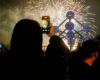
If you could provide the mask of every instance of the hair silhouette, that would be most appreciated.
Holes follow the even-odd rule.
[[[19,73],[14,76],[17,78],[28,78],[35,79],[39,80],[37,79],[38,77],[36,76],[39,76],[40,77],[42,73],[42,64],[41,66],[42,60],[41,62],[42,58],[42,31],[40,26],[38,22],[34,20],[27,19],[23,19],[19,21],[18,22],[15,26],[13,32],[11,40],[11,45],[8,57],[8,65],[9,63],[11,64],[15,64],[15,66],[10,68],[9,70],[12,72],[10,73]],[[12,75],[14,74],[10,74]]]
[[[42,54],[42,31],[40,27],[39,23],[33,20],[25,19],[23,19],[21,20],[16,24],[14,29],[13,32],[11,40],[11,45],[10,56],[17,57],[21,57],[21,58],[26,56],[28,60],[29,59],[30,59],[31,56],[33,59],[36,58],[38,59],[41,58]]]

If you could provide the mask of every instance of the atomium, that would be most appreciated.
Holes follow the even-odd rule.
[[[63,21],[62,22],[59,27],[58,26],[58,30],[60,26],[61,28],[61,24],[62,26],[66,21],[65,28],[64,30],[59,32],[59,30],[58,31],[60,37],[65,38],[66,42],[67,40],[67,44],[69,47],[70,51],[72,51],[75,43],[75,40],[78,38],[79,39],[78,42],[80,41],[80,43],[81,43],[92,38],[92,36],[90,34],[92,30],[92,28],[90,24],[86,23],[79,23],[81,22],[76,19],[75,19],[74,15],[75,16],[74,12],[70,11],[68,11],[67,14],[67,18]],[[80,26],[80,30],[75,29],[75,27],[77,27],[77,25],[75,25],[75,24],[72,20],[72,19],[77,22]],[[76,44],[78,45],[78,43]],[[57,27],[56,28],[57,30]]]

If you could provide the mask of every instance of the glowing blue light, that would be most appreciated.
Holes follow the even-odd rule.
[[[70,11],[68,11],[66,15],[67,18],[70,19],[74,18],[74,14],[75,16],[74,12]]]
[[[59,27],[58,26],[54,26],[54,30],[55,32],[59,32]]]
[[[84,35],[82,41],[83,39],[83,43],[84,42],[88,40],[91,39],[89,35]]]
[[[73,31],[68,31],[66,35],[68,38],[74,38],[75,36]]]
[[[0,44],[0,48],[4,47],[2,45],[2,44]]]
[[[83,28],[82,31],[86,32],[90,32],[91,30],[91,28],[89,24],[83,24]]]
[[[72,22],[68,22],[65,24],[65,28],[68,30],[70,30],[74,29],[74,24]]]

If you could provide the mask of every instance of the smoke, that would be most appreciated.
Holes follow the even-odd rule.
[[[1,42],[6,45],[9,45],[12,33],[14,27],[17,21],[19,21],[22,17],[23,19],[23,15],[22,6],[21,6],[18,4],[14,3],[14,0],[11,0],[9,3],[9,0],[1,0],[3,1],[0,0],[0,42]]]

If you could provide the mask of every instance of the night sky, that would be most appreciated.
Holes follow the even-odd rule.
[[[14,26],[19,19],[22,18],[23,18],[23,8],[26,4],[26,1],[28,0],[0,0],[0,42],[2,42],[6,44],[8,44],[10,41],[11,36],[13,28],[12,26]],[[100,5],[99,7],[100,3],[100,0],[86,0],[87,4],[86,2],[86,5],[90,5],[91,6],[91,10],[89,10],[97,15],[93,17],[97,20],[96,21],[94,24],[98,27],[98,30],[96,31],[99,35],[100,31]],[[19,8],[20,10],[21,11],[18,10]],[[12,23],[14,24],[11,24]]]

